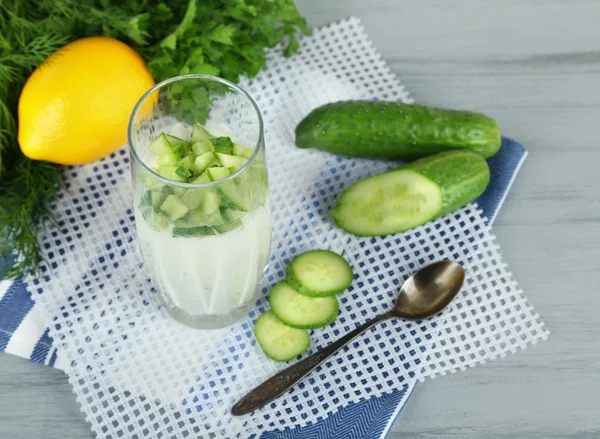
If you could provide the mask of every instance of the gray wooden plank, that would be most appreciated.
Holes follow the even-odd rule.
[[[531,153],[494,227],[509,266],[552,332],[548,341],[511,356],[460,373],[419,384],[390,434],[391,439],[414,437],[464,438],[495,437],[600,437],[600,399],[600,352],[595,348],[600,332],[596,311],[600,308],[599,280],[600,242],[600,157],[597,128],[600,117],[600,58],[598,20],[600,16],[600,2],[593,0],[429,0],[403,0],[339,1],[297,0],[298,6],[315,27],[352,14],[361,18],[374,43],[417,100],[427,104],[485,111],[497,119],[506,134],[521,141]],[[92,438],[64,374],[6,355],[0,355],[0,438]]]

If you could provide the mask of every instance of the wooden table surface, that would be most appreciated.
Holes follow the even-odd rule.
[[[508,264],[552,333],[548,341],[506,358],[455,375],[438,378],[419,385],[397,421],[389,438],[480,438],[484,437],[527,438],[600,437],[600,138],[600,0],[296,0],[299,7],[314,27],[351,15],[361,18],[377,48],[420,103],[484,111],[497,119],[505,134],[522,142],[530,154],[494,226]],[[5,354],[0,354],[0,438],[86,439],[92,437],[64,373]]]

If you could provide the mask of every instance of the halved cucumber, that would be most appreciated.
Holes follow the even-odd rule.
[[[285,282],[281,282],[272,289],[269,296],[269,302],[273,311],[280,320],[287,325],[292,327],[304,329],[313,329],[328,325],[336,319],[339,313],[339,307],[338,302],[335,296],[317,297],[310,297],[298,292]]]
[[[379,236],[402,232],[423,224],[455,210],[472,201],[482,194],[489,182],[490,176],[489,166],[483,156],[470,151],[448,151],[417,160],[401,168],[362,180],[349,187],[342,195],[332,211],[333,217],[337,225],[348,232],[361,236]]]
[[[321,297],[334,295],[342,292],[349,287],[353,279],[353,273],[351,268],[345,259],[336,253],[325,250],[313,250],[302,254],[296,257],[289,265],[286,271],[286,282],[294,289],[300,293],[313,297]]]
[[[251,201],[245,192],[239,188],[234,181],[229,180],[222,182],[215,186],[215,188],[225,206],[231,209],[245,211],[251,210]],[[230,175],[229,171],[226,168],[220,167],[209,168],[207,172],[211,181],[217,181],[225,178]]]
[[[293,328],[284,324],[272,311],[267,311],[260,316],[256,323],[254,330],[255,337],[263,351],[267,356],[276,361],[288,361],[296,357],[309,348],[310,344],[310,338],[308,332],[304,329]]]

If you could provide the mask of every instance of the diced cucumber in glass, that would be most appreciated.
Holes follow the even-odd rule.
[[[180,198],[175,195],[169,195],[165,200],[160,207],[160,210],[164,212],[171,221],[175,221],[181,218],[186,215],[189,211],[189,209],[186,205]]]
[[[191,151],[191,147],[190,143],[183,140],[177,137],[166,134],[163,134],[168,141],[171,146],[172,151],[178,158],[182,158],[186,156]]]
[[[147,173],[143,173],[140,177],[140,179],[145,186],[150,189],[154,189],[156,186],[161,185],[161,182],[157,179],[151,175]],[[159,170],[157,169],[153,169],[153,171],[157,172]]]
[[[173,194],[181,198],[186,192],[186,189],[181,187],[176,186],[172,186],[171,191]]]
[[[225,233],[239,228],[243,226],[242,222],[240,220],[230,223],[226,223],[221,225],[215,226],[216,231],[220,233]]]
[[[158,174],[168,179],[181,182],[185,181],[185,179],[180,177],[176,172],[177,166],[166,165],[168,166],[163,166],[159,167],[158,172]]]
[[[201,188],[197,189],[189,189],[181,196],[181,200],[187,205],[190,210],[193,210],[198,208],[203,204],[205,188]]]
[[[172,231],[173,236],[189,237],[196,236],[200,236],[215,235],[214,231],[212,227],[204,226],[197,227],[191,227],[187,228],[179,227],[174,227]]]
[[[224,205],[229,208],[236,210],[247,211],[251,210],[251,201],[244,190],[241,190],[235,182],[231,181],[226,181],[219,184],[215,188]],[[211,181],[218,181],[230,175],[228,170],[222,167],[220,168],[209,168],[207,172]]]
[[[187,181],[192,175],[191,171],[186,167],[182,164],[181,164],[176,168],[175,172],[181,179],[182,177],[182,181]]]
[[[197,173],[201,173],[205,171],[209,166],[209,165],[213,163],[216,158],[214,152],[206,152],[196,158],[194,164],[194,169]]]
[[[160,166],[171,165],[176,165],[178,160],[176,156],[174,154],[170,153],[168,154],[160,155],[157,160],[157,164]]]
[[[252,156],[254,150],[251,148],[245,147],[241,145],[237,144],[234,144],[233,153],[234,156],[236,156],[248,159]]]
[[[191,183],[195,184],[199,184],[206,183],[210,182],[210,180],[207,173],[205,172],[204,172],[197,178]]]
[[[191,139],[192,143],[199,142],[205,140],[210,140],[212,136],[208,132],[206,129],[201,126],[197,124],[194,124],[192,128]]]
[[[225,154],[232,154],[234,145],[230,137],[218,137],[211,139],[211,142],[214,147],[214,152],[219,152]]]
[[[234,167],[239,168],[243,166],[247,161],[247,159],[217,152],[215,154],[223,167],[229,168]]]
[[[199,156],[204,153],[209,152],[213,152],[213,147],[211,142],[207,140],[203,140],[192,144],[191,148],[193,153],[197,156]]]
[[[185,167],[191,171],[195,170],[194,169],[194,165],[195,159],[196,157],[192,154],[191,154],[181,159],[180,164],[184,165]]]
[[[180,123],[177,123],[171,128],[170,133],[172,136],[188,142],[190,141],[190,134],[191,132],[189,128]]]
[[[149,150],[158,155],[166,155],[172,153],[172,147],[165,134],[161,134],[155,138],[148,147]]]
[[[238,210],[234,210],[227,208],[221,208],[221,213],[226,222],[234,222],[240,220],[247,214],[246,212],[242,212]]]
[[[223,224],[225,221],[218,209],[209,214],[205,213],[201,208],[189,213],[189,215],[187,220],[188,226],[215,226]]]
[[[203,213],[209,214],[219,210],[220,202],[220,197],[213,188],[207,188],[204,196],[203,207]]]
[[[155,210],[159,210],[162,204],[165,200],[167,198],[167,194],[163,192],[158,192],[153,190],[152,192],[151,190],[151,202],[152,206]]]

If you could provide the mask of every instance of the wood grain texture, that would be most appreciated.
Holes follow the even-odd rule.
[[[497,119],[505,134],[522,142],[531,153],[494,226],[507,263],[552,332],[548,341],[506,358],[454,375],[439,378],[419,385],[395,425],[389,438],[600,438],[600,322],[597,315],[600,310],[600,126],[600,2],[593,0],[369,0],[297,0],[298,6],[314,27],[354,14],[362,20],[376,47],[420,103],[484,111]],[[0,355],[0,438],[86,439],[92,437],[63,373],[7,355]]]

